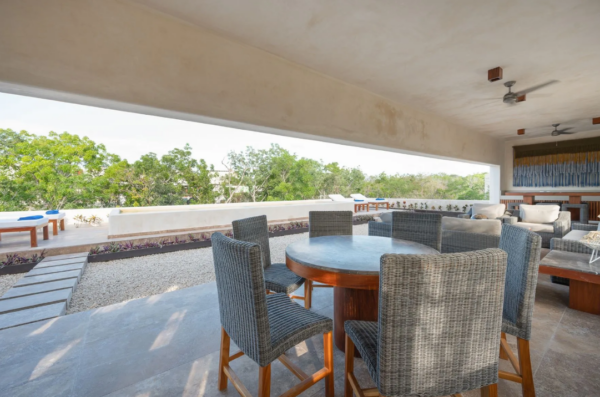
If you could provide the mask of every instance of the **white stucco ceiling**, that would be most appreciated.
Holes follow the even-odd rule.
[[[575,131],[588,131],[600,126],[592,126],[591,117],[600,117],[600,0],[542,0],[496,1],[484,0],[420,1],[384,0],[374,1],[324,0],[132,0],[138,3],[233,39],[262,49],[325,74],[410,106],[436,114],[473,130],[504,138],[514,138],[518,128],[526,128],[528,136],[549,134],[552,123],[563,123],[560,128],[573,127]],[[503,82],[516,79],[516,91],[551,80],[559,82],[527,96],[527,101],[513,106],[505,105],[500,99],[506,92]],[[504,80],[492,83],[487,82],[487,70],[497,66],[504,68]]]

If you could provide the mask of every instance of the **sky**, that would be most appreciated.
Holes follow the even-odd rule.
[[[24,130],[39,135],[46,135],[51,131],[59,133],[66,132],[88,137],[97,143],[103,143],[108,151],[132,162],[150,151],[162,156],[174,148],[182,148],[187,142],[192,146],[194,157],[204,159],[209,164],[213,164],[217,170],[224,169],[222,162],[230,151],[242,151],[247,145],[259,149],[267,149],[274,142],[300,157],[322,160],[326,163],[337,162],[344,167],[359,167],[368,175],[376,175],[382,172],[389,174],[430,174],[443,172],[449,174],[467,175],[490,171],[488,166],[437,159],[281,136],[193,122],[119,111],[9,94],[0,93],[0,128],[18,131]]]

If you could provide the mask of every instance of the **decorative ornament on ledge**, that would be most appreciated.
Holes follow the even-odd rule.
[[[513,177],[513,186],[518,187],[600,187],[600,138],[583,139],[555,142],[542,144],[519,146],[514,146]]]

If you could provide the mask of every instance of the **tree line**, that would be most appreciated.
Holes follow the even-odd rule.
[[[218,170],[204,160],[193,158],[191,146],[187,144],[182,148],[175,148],[161,157],[149,152],[132,163],[108,151],[104,145],[74,134],[52,132],[47,136],[40,136],[23,131],[18,132],[8,129],[0,129],[0,211],[151,206],[229,202],[299,200],[325,198],[330,194],[347,195],[360,192],[369,197],[392,197],[477,200],[487,198],[484,182],[486,174],[476,174],[465,177],[440,173],[435,175],[386,173],[368,177],[360,168],[350,168],[298,156],[274,143],[269,149],[248,148],[239,152],[229,152]]]

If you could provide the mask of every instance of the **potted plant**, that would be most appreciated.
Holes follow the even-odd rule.
[[[88,222],[87,218],[85,216],[81,214],[78,214],[73,217],[74,223],[76,228],[78,228],[82,226]]]

